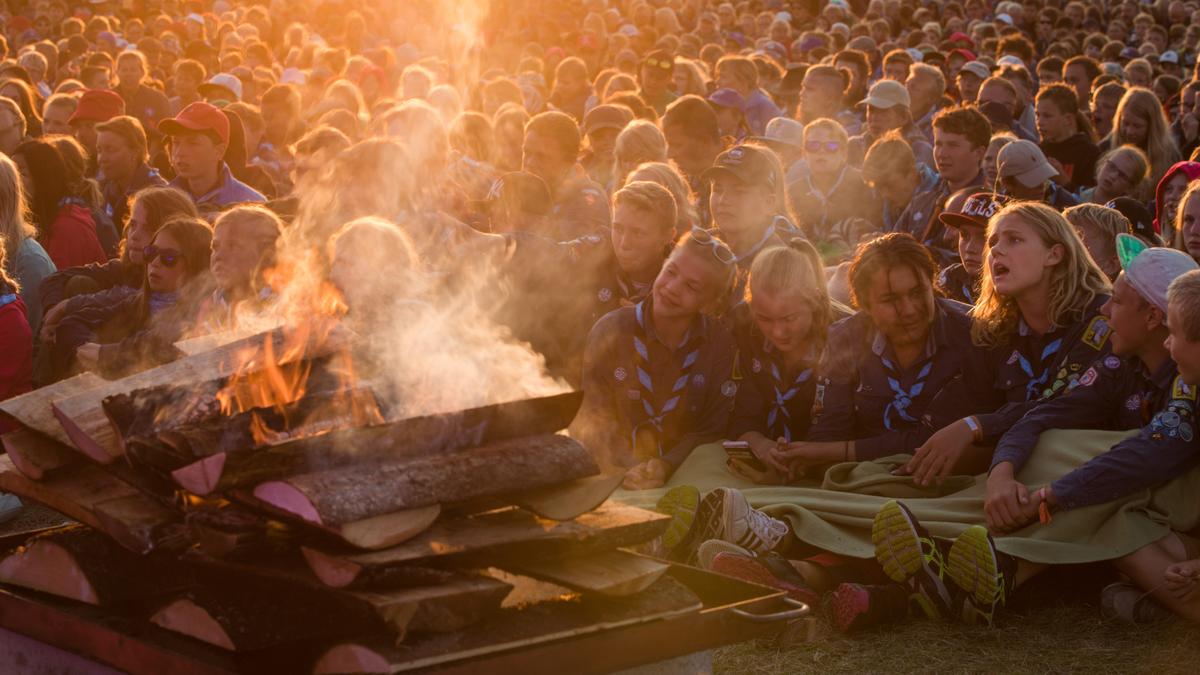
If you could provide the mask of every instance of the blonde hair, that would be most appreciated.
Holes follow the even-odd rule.
[[[1120,155],[1126,155],[1132,157],[1136,164],[1134,179],[1132,193],[1138,193],[1148,177],[1151,167],[1150,159],[1142,149],[1134,145],[1125,144],[1102,153],[1096,164],[1098,174],[1101,168],[1114,158]]]
[[[615,143],[615,156],[618,164],[637,165],[648,162],[665,162],[667,158],[667,143],[664,135],[657,125],[647,120],[638,119],[631,122],[618,134]]]
[[[1063,214],[1069,223],[1076,228],[1096,227],[1115,246],[1116,235],[1123,233],[1130,233],[1131,225],[1128,219],[1119,211],[1096,204],[1082,204],[1065,209]]]
[[[15,262],[19,248],[24,239],[36,235],[36,229],[29,220],[21,176],[14,162],[6,155],[0,154],[0,235],[8,259]]]
[[[989,242],[999,221],[1012,215],[1029,224],[1046,247],[1061,245],[1064,250],[1063,258],[1050,273],[1049,317],[1053,325],[1066,325],[1080,321],[1097,296],[1111,292],[1111,285],[1088,253],[1079,235],[1065,217],[1050,206],[1036,202],[1017,202],[1004,207],[990,218],[987,233]],[[1019,312],[1016,299],[999,295],[995,288],[990,265],[990,244],[985,251],[980,297],[970,312],[973,319],[971,329],[973,342],[978,346],[993,347],[1006,343],[1018,324]]]
[[[819,118],[806,125],[803,132],[803,138],[806,143],[808,141],[810,133],[816,131],[825,131],[833,135],[844,146],[848,143],[849,137],[844,127],[839,123],[834,120],[827,118]]]
[[[1184,214],[1187,201],[1200,192],[1200,181],[1192,181],[1188,186],[1180,200],[1175,216],[1173,241],[1165,243],[1167,246],[1188,253],[1183,234]]]
[[[1181,324],[1183,334],[1188,342],[1200,342],[1200,270],[1194,270],[1185,273],[1176,278],[1168,287],[1168,305],[1174,304],[1183,310],[1182,316],[1175,317]]]
[[[686,90],[678,92],[681,97],[689,94],[693,94],[704,97],[708,95],[708,84],[710,79],[704,65],[699,61],[683,58],[677,58],[675,65],[676,68],[683,68],[687,74],[687,85],[683,88]]]
[[[613,194],[612,202],[614,207],[622,203],[655,216],[656,224],[660,231],[665,229],[675,233],[677,218],[677,206],[674,197],[668,189],[657,183],[646,181],[632,181]]]
[[[222,213],[214,222],[213,229],[224,225],[253,228],[256,236],[273,242],[281,236],[284,224],[278,215],[264,207],[255,205],[244,205],[235,207]]]
[[[1121,130],[1121,122],[1126,114],[1136,114],[1147,120],[1147,137],[1145,151],[1150,160],[1151,165],[1150,184],[1155,185],[1172,165],[1180,160],[1180,154],[1170,134],[1169,127],[1160,102],[1153,92],[1146,88],[1135,87],[1128,90],[1120,100],[1114,118],[1111,148],[1115,149],[1127,144],[1137,145],[1124,136]]]
[[[811,347],[819,353],[824,349],[828,328],[834,319],[833,305],[828,293],[823,264],[820,255],[810,242],[797,237],[791,240],[787,246],[772,246],[759,253],[751,265],[744,300],[750,304],[755,293],[773,294],[793,290],[801,291],[804,302],[812,312],[813,320],[807,338]]]
[[[709,245],[694,241],[690,231],[681,236],[674,247],[667,256],[664,266],[686,251],[702,260],[713,274],[714,288],[714,296],[709,306],[713,311],[705,313],[712,313],[728,305],[729,298],[732,293],[736,279],[737,267],[734,263],[725,264],[718,259]],[[724,243],[718,236],[709,234],[713,239]]]
[[[649,181],[661,185],[670,191],[675,199],[676,209],[676,219],[675,232],[680,233],[689,231],[691,227],[699,222],[699,214],[694,204],[691,190],[683,176],[673,165],[663,162],[647,162],[641,164],[625,178],[628,182],[639,181]]]
[[[717,62],[715,72],[718,78],[722,71],[728,72],[746,89],[752,91],[757,88],[759,79],[758,71],[752,60],[746,57],[738,56],[723,56]]]

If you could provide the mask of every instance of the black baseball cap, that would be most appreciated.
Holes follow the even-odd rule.
[[[973,193],[963,204],[962,211],[958,213],[943,213],[938,216],[940,221],[947,226],[957,228],[972,226],[986,228],[991,217],[1000,210],[1011,200],[1008,196],[989,192]]]
[[[1131,226],[1131,233],[1144,241],[1151,246],[1160,247],[1164,245],[1160,236],[1155,232],[1153,224],[1154,220],[1153,215],[1145,205],[1136,199],[1128,197],[1120,197],[1108,202],[1103,206],[1116,210],[1126,217]]]
[[[751,145],[737,145],[721,153],[714,161],[714,165],[701,174],[701,179],[706,182],[713,180],[719,173],[726,173],[747,184],[761,184],[774,188],[776,183],[776,173],[777,161],[772,161],[771,150],[763,147]]]

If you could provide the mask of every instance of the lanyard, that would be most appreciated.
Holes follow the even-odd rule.
[[[793,381],[790,387],[784,392],[783,387],[783,380],[780,369],[776,363],[771,362],[771,373],[775,398],[773,406],[768,415],[767,424],[775,438],[782,437],[789,442],[793,440],[790,425],[791,420],[787,405],[799,392],[803,384],[812,378],[812,368],[804,369]],[[781,425],[782,431],[777,427],[777,423]]]
[[[1018,365],[1027,376],[1031,378],[1026,388],[1026,401],[1038,400],[1043,397],[1037,394],[1037,389],[1047,381],[1051,368],[1049,361],[1058,351],[1062,344],[1062,338],[1058,338],[1047,345],[1043,350],[1038,364],[1041,369],[1041,374],[1035,376],[1032,365],[1021,352],[1017,351]]]
[[[887,372],[887,381],[894,394],[893,399],[885,409],[883,419],[885,428],[890,431],[894,429],[892,421],[893,412],[904,422],[917,422],[916,418],[912,417],[907,411],[913,400],[922,393],[925,383],[932,369],[933,357],[929,357],[920,368],[914,384],[907,390],[900,386],[900,373],[894,364],[881,354],[880,360]]]
[[[665,420],[673,413],[677,411],[687,385],[691,378],[691,371],[698,360],[700,349],[700,338],[689,331],[683,342],[681,350],[684,354],[679,375],[671,386],[668,396],[661,406],[656,408],[653,402],[656,397],[653,380],[648,370],[650,357],[648,350],[645,323],[645,309],[648,302],[644,301],[635,306],[636,325],[633,337],[634,357],[637,380],[642,390],[640,399],[647,419],[635,425],[632,431],[632,448],[637,452],[637,432],[648,425],[654,430],[657,452],[661,456],[663,452],[662,441]]]

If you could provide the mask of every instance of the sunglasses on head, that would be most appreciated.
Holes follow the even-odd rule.
[[[815,153],[833,153],[839,151],[843,145],[839,142],[833,141],[825,142],[813,141],[809,141],[804,144],[805,151]]]
[[[666,70],[672,70],[674,66],[673,62],[668,60],[662,60],[653,58],[649,58],[645,60],[644,64],[651,67]]]
[[[730,265],[736,263],[737,257],[729,247],[722,241],[713,236],[709,231],[699,227],[692,227],[690,241],[696,244],[709,249],[717,260],[723,264]]]
[[[143,249],[143,253],[145,264],[150,265],[156,258],[160,259],[163,265],[168,268],[173,268],[182,258],[182,253],[178,250],[167,248],[160,248],[150,244]]]

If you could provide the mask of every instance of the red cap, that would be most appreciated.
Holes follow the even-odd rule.
[[[74,123],[78,121],[91,121],[100,123],[125,114],[125,104],[120,95],[113,91],[102,89],[93,89],[84,91],[79,100],[76,110],[69,119],[68,123]]]
[[[952,42],[962,42],[967,44],[972,47],[974,46],[973,40],[966,34],[962,32],[955,32],[949,36],[947,41]]]
[[[7,23],[7,28],[11,33],[20,34],[34,27],[30,19],[22,15],[17,15],[10,18]]]
[[[157,127],[161,132],[167,135],[177,135],[191,131],[211,131],[217,134],[223,143],[228,143],[230,136],[230,127],[228,118],[216,107],[206,102],[194,102],[182,109],[175,117],[162,120]]]

